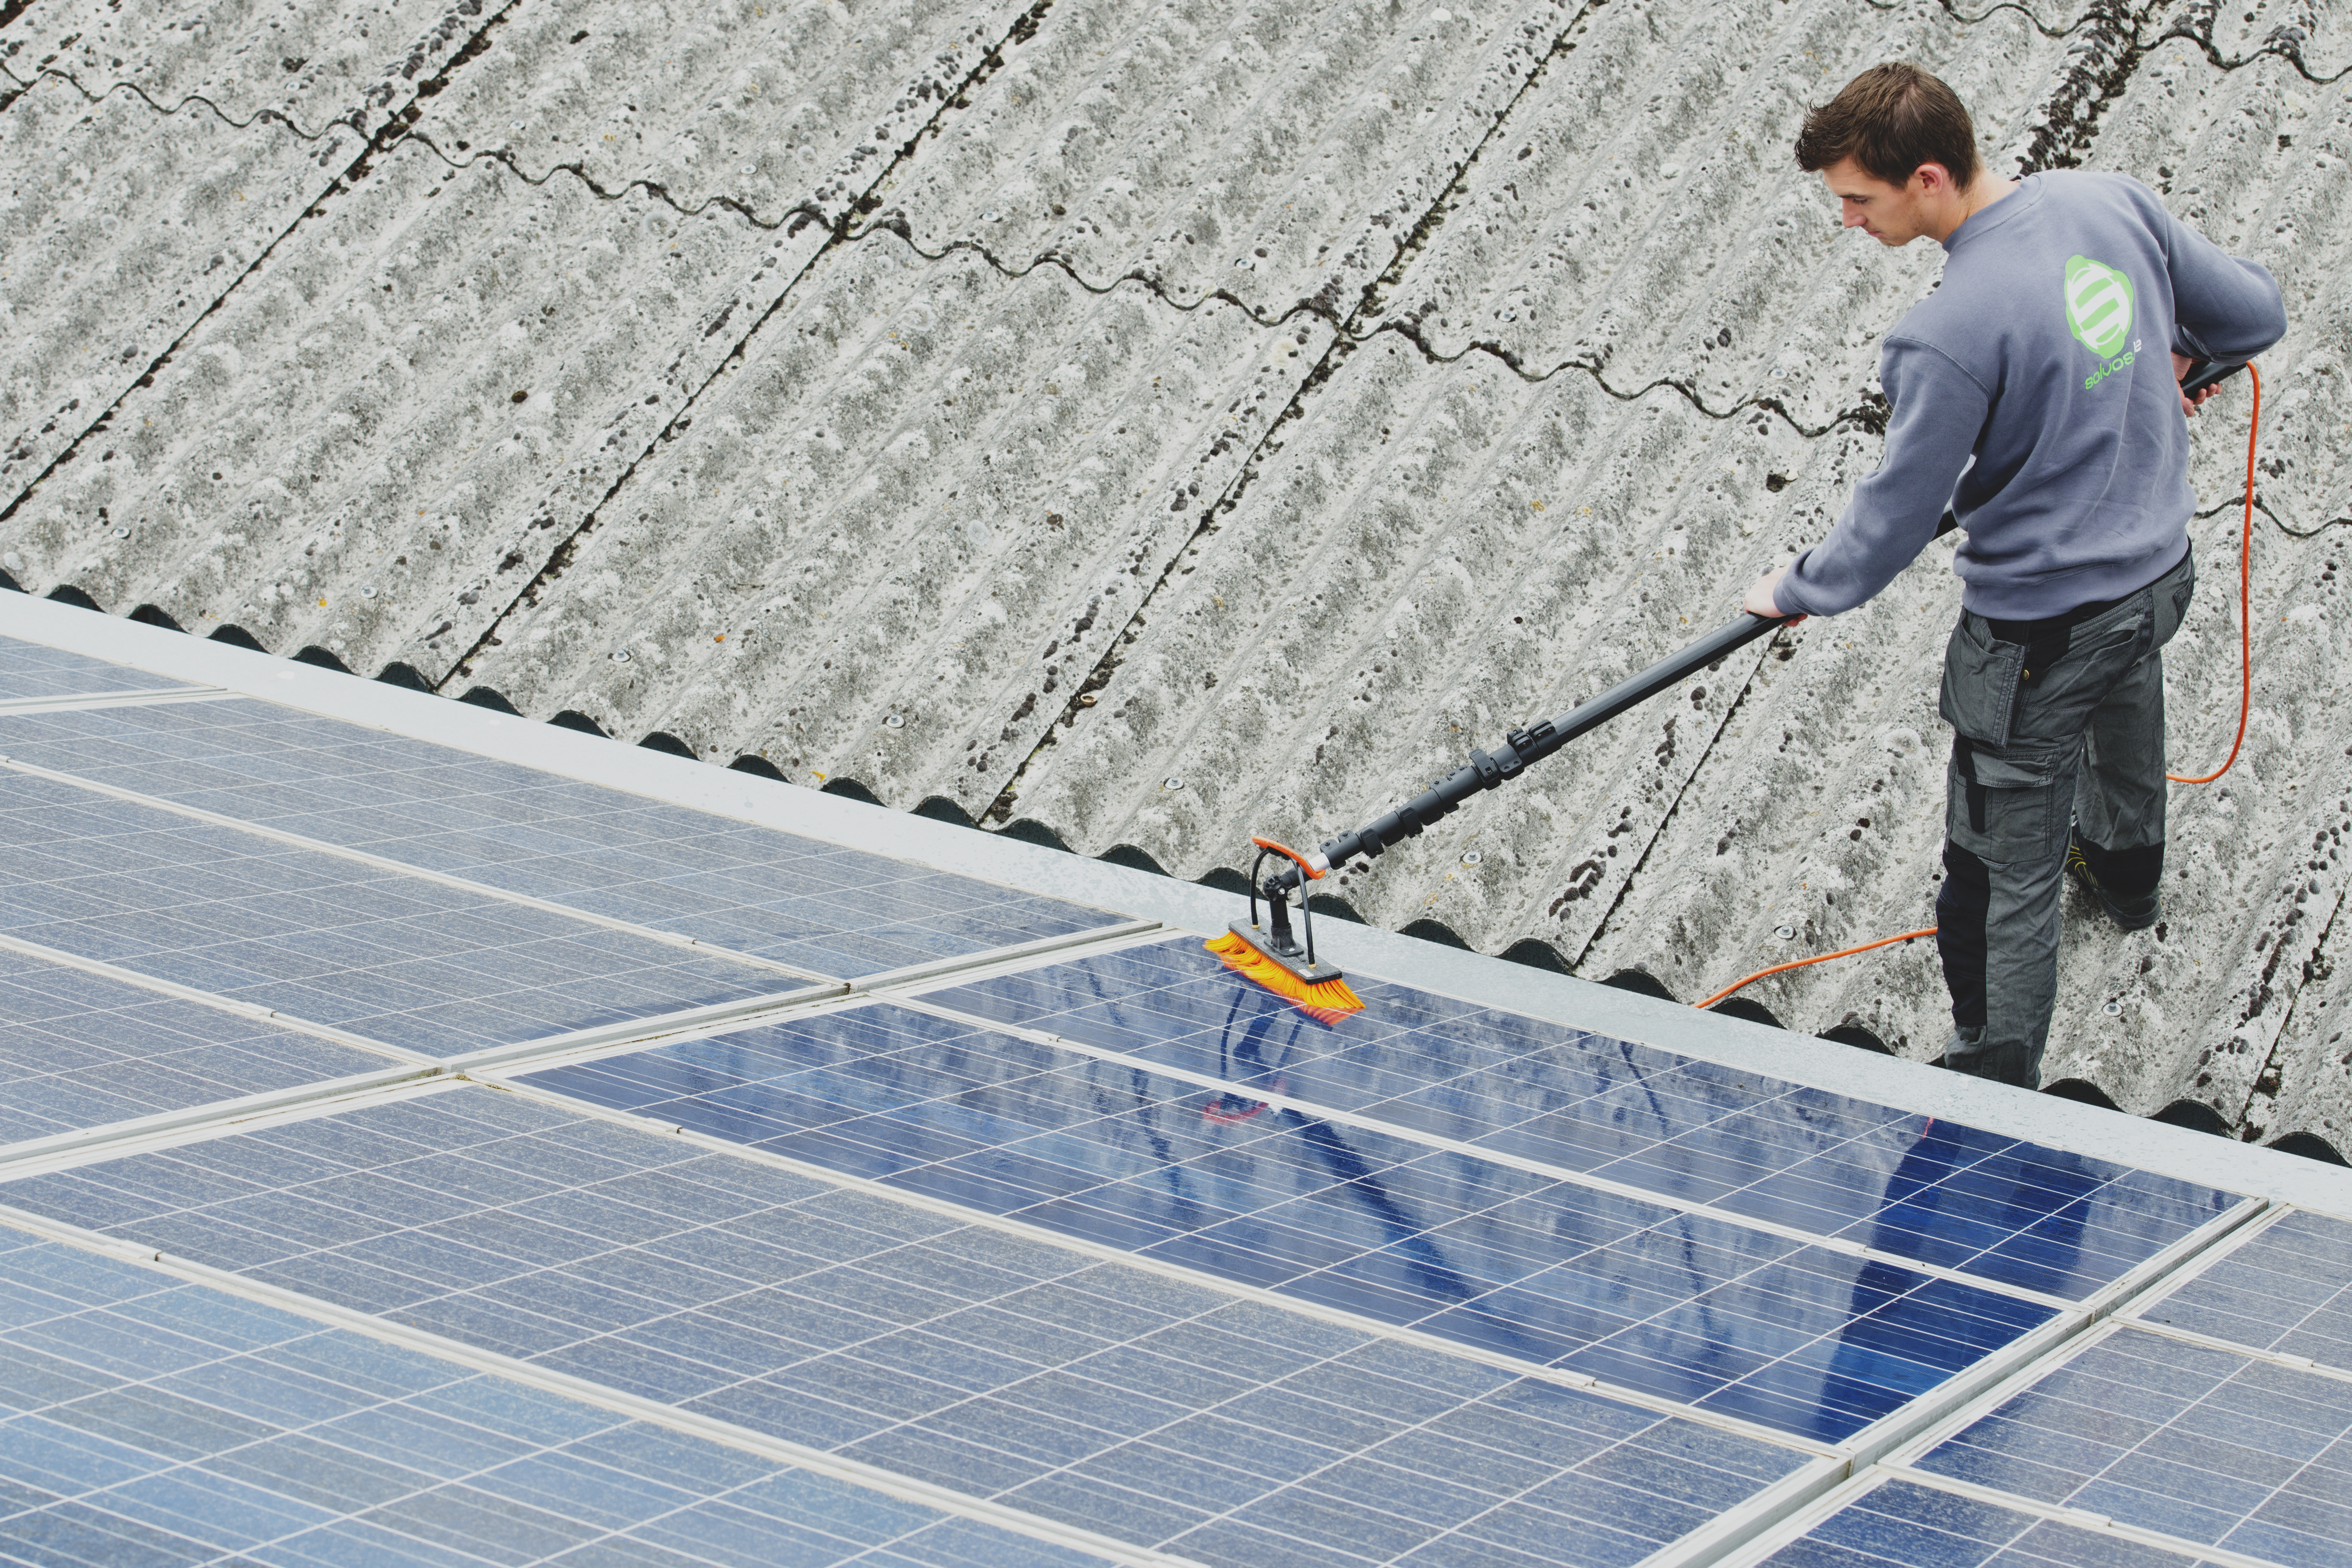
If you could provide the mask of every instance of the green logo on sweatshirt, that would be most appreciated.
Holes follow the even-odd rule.
[[[2073,334],[2102,360],[2114,357],[2124,349],[2134,319],[2134,291],[2129,279],[2119,270],[2081,256],[2074,256],[2066,264],[2063,289],[2065,308]]]

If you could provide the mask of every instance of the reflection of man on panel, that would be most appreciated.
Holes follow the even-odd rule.
[[[2186,415],[2197,411],[2177,383],[2193,360],[2245,361],[2286,331],[2279,288],[2259,265],[2231,258],[2170,216],[2151,190],[2123,175],[2065,171],[2000,181],[1980,167],[1968,111],[1945,83],[1916,67],[1891,63],[1868,69],[1806,119],[1796,157],[1843,202],[1843,222],[1894,247],[1927,235],[1947,248],[1942,283],[1885,338],[1880,374],[1892,408],[1883,461],[1825,539],[1749,588],[1745,607],[1759,615],[1835,615],[1870,599],[1927,545],[1948,500],[1968,537],[1955,558],[1965,609],[1949,642],[1939,707],[1954,729],[1937,937],[1957,1027],[1947,1065],[2009,1083],[2034,1086],[2054,1005],[2061,879],[2070,865],[2119,925],[2135,930],[2157,920],[2166,816],[2161,647],[2177,630],[2192,593]]]

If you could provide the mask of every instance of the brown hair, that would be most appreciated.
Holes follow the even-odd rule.
[[[1889,62],[1870,68],[1852,79],[1829,102],[1810,109],[1794,148],[1799,167],[1809,173],[1822,170],[1850,157],[1874,179],[1903,187],[1921,163],[1940,163],[1960,189],[1972,184],[1979,169],[1971,117],[1956,93],[1937,76],[1906,62]]]

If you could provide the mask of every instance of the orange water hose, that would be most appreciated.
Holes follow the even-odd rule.
[[[2258,369],[2250,361],[2246,367],[2253,391],[2247,445],[2247,469],[2242,509],[2241,572],[2242,702],[2236,734],[2227,758],[2215,772],[2200,777],[2166,773],[2169,782],[2201,784],[2216,781],[2231,769],[2240,753],[2249,719],[2251,703],[2251,554],[2256,468],[2255,462],[2261,408],[2261,383]],[[1781,963],[1753,973],[1694,1005],[1706,1010],[1753,983],[1787,971],[1863,953],[1884,946],[1937,934],[1932,927],[1880,939],[1840,951]]]

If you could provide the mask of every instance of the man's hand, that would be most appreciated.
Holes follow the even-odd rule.
[[[1748,613],[1764,618],[1780,618],[1783,613],[1777,605],[1775,592],[1780,582],[1785,574],[1786,567],[1769,572],[1759,578],[1747,590],[1741,607]]]
[[[2193,394],[2182,394],[2181,404],[2185,416],[2195,417],[2200,405],[2219,391],[2218,385],[2209,385]],[[2198,362],[2175,352],[2171,356],[2177,384],[2184,378]]]

